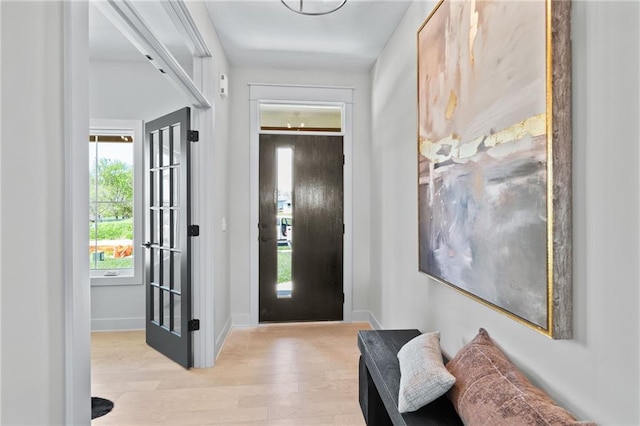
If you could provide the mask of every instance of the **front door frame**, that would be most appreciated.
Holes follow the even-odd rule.
[[[259,326],[259,250],[258,237],[259,207],[259,136],[260,132],[259,115],[259,103],[282,103],[310,105],[342,104],[344,108],[343,129],[343,153],[345,157],[344,172],[344,222],[345,228],[344,237],[343,282],[345,298],[343,309],[343,322],[352,322],[353,286],[352,280],[353,264],[353,238],[352,215],[353,210],[352,183],[352,153],[353,149],[352,130],[353,87],[259,84],[250,84],[250,221],[249,225],[250,233],[250,326]]]

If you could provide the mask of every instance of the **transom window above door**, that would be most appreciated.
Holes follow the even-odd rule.
[[[260,131],[265,132],[274,131],[279,133],[286,132],[319,132],[342,133],[343,129],[343,105],[312,105],[292,104],[270,103],[260,103],[260,109],[259,113],[260,119]]]

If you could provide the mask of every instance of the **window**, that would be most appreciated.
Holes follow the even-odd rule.
[[[276,227],[277,241],[277,279],[276,290],[277,298],[291,298],[293,291],[292,256],[293,248],[293,178],[293,151],[292,147],[281,147],[276,149],[277,173],[277,182],[276,186],[278,202]]]
[[[140,249],[142,225],[142,200],[141,145],[141,122],[128,123],[120,121],[92,121],[89,143],[89,264],[93,285],[142,284],[142,253]],[[109,123],[121,125],[108,127]],[[97,127],[98,122],[103,126]]]
[[[343,109],[342,105],[312,105],[292,104],[260,103],[260,131],[274,131],[279,133],[286,132],[322,132],[341,133],[343,128]]]

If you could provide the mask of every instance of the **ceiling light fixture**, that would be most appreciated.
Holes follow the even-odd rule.
[[[281,0],[282,4],[292,11],[299,14],[311,16],[318,16],[330,14],[340,9],[348,0],[324,0],[320,1],[316,0],[294,0]]]

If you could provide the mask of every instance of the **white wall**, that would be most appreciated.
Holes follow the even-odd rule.
[[[173,84],[148,62],[102,61],[90,61],[90,113],[92,119],[124,119],[149,121],[188,105],[188,100]]]
[[[90,61],[90,88],[90,118],[95,119],[107,119],[140,120],[149,121],[188,105],[188,99],[148,62],[102,61]],[[114,330],[143,329],[145,324],[145,290],[141,276],[139,285],[93,286],[91,290],[91,304],[92,330]]]
[[[353,260],[353,311],[365,310],[367,306],[367,287],[369,280],[369,191],[370,85],[368,73],[332,72],[233,68],[230,81],[231,119],[230,125],[231,133],[230,160],[229,167],[230,199],[229,224],[231,233],[230,250],[231,307],[234,325],[249,325],[250,309],[249,247],[250,243],[249,231],[258,224],[250,223],[249,212],[250,203],[249,194],[250,187],[249,152],[250,139],[249,104],[249,83],[354,87],[353,120],[353,183],[354,187],[353,212],[353,235],[354,239]]]
[[[2,245],[0,241],[0,383],[2,383],[2,341],[1,337],[2,321],[2,291],[1,293],[2,285],[1,263],[2,255]],[[0,138],[0,228],[1,230],[2,218],[2,155],[1,142],[2,138]],[[0,93],[2,93],[2,48],[0,42]],[[2,102],[0,102],[0,135],[2,135]],[[0,420],[2,417],[2,388],[0,385]],[[2,25],[2,8],[0,5],[0,39],[1,41]]]
[[[214,307],[214,329],[215,351],[217,355],[231,325],[229,256],[230,232],[222,229],[222,221],[229,221],[229,195],[230,191],[229,168],[229,149],[230,145],[229,128],[229,120],[230,102],[229,98],[219,96],[219,77],[222,72],[229,78],[231,69],[223,49],[203,3],[199,2],[188,2],[189,9],[197,26],[213,55],[213,68],[211,77],[215,82],[211,99],[214,104],[213,112],[213,140],[202,142],[213,144],[211,153],[212,161],[205,166],[212,170],[213,182],[207,183],[206,192],[211,199],[213,216],[210,222],[213,228],[211,234],[213,247],[212,259],[203,259],[212,268]]]
[[[2,78],[1,191],[1,215],[0,232],[2,257],[0,266],[2,285],[1,325],[2,416],[0,423],[10,425],[52,425],[65,423],[65,368],[64,345],[65,338],[64,281],[63,261],[65,254],[63,243],[64,176],[63,81],[63,6],[61,2],[2,2],[2,35]]]
[[[573,54],[574,280],[574,340],[554,341],[466,297],[418,272],[416,130],[416,31],[433,8],[435,2],[415,1],[372,70],[371,237],[371,265],[370,310],[385,328],[418,328],[422,331],[441,330],[443,351],[451,357],[483,327],[528,376],[580,419],[594,420],[603,425],[640,425],[639,295],[639,197],[638,184],[639,50],[640,4],[633,2],[573,2]]]

